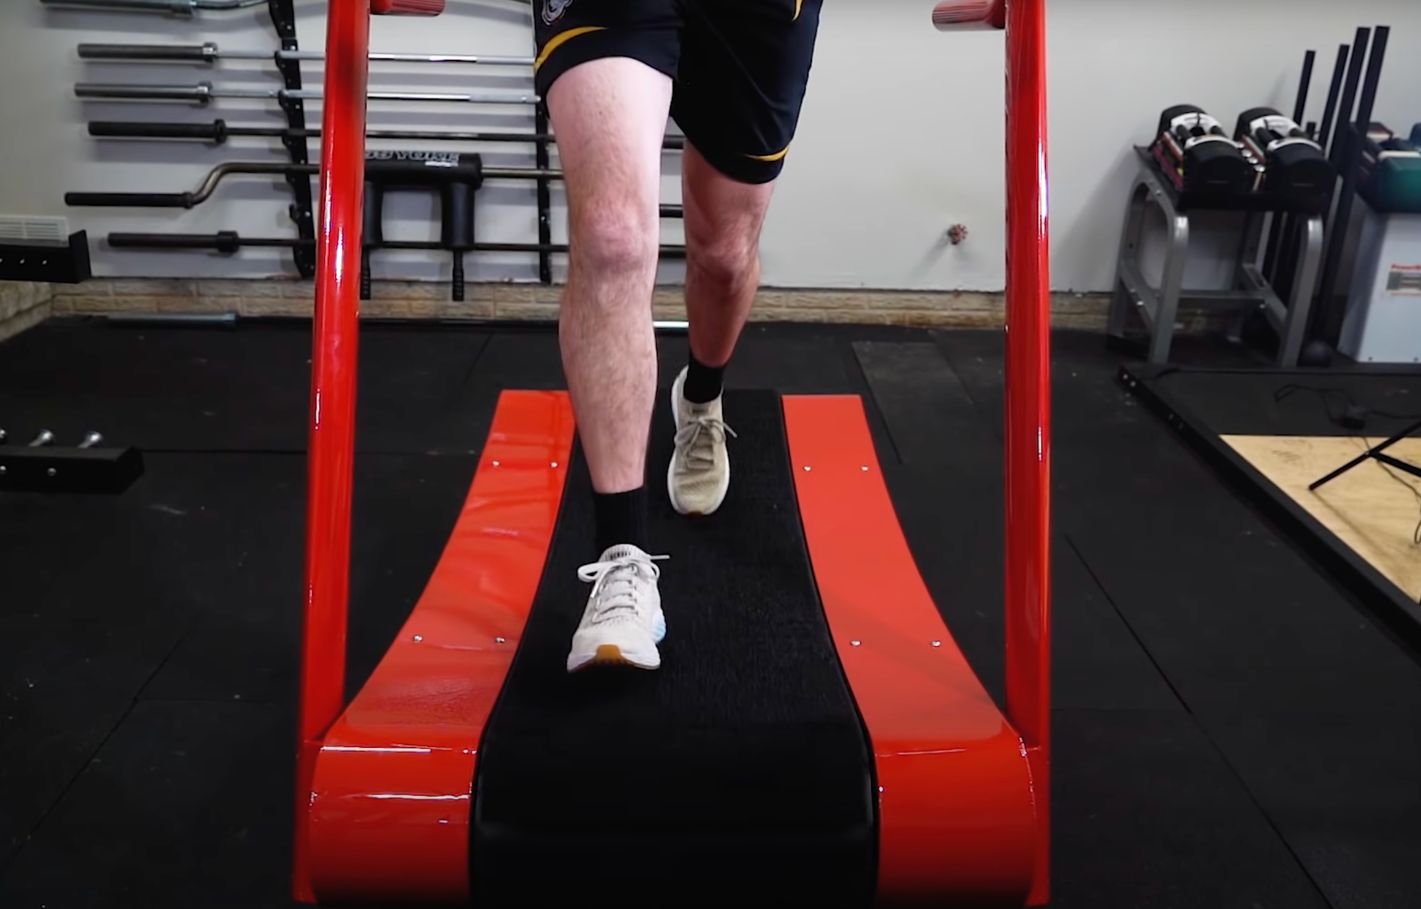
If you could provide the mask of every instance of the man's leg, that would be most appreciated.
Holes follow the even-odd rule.
[[[676,446],[667,481],[672,506],[685,515],[713,514],[722,504],[730,486],[730,461],[725,438],[734,434],[725,424],[721,404],[722,377],[757,293],[760,275],[758,244],[773,185],[783,166],[795,132],[811,66],[822,0],[771,2],[764,0],[719,0],[714,4],[693,4],[683,38],[673,113],[689,140],[684,159],[683,196],[687,242],[687,298],[691,354],[688,366],[672,387],[677,426]]]
[[[690,325],[691,366],[685,389],[690,402],[707,403],[720,394],[720,373],[731,357],[758,290],[760,277],[759,245],[761,230],[773,191],[773,183],[749,184],[731,179],[714,168],[689,144],[683,157],[683,198],[687,252],[686,303]]]
[[[595,491],[599,496],[599,551],[620,542],[645,548],[643,508],[647,436],[657,374],[651,307],[659,244],[659,189],[661,153],[671,94],[671,79],[639,62],[625,58],[605,58],[582,64],[563,74],[548,92],[548,104],[566,177],[571,237],[571,263],[561,306],[560,335],[562,358]]]
[[[752,183],[738,181],[718,171],[688,142],[683,159],[683,199],[687,248],[686,302],[690,327],[690,362],[672,387],[677,429],[676,449],[668,469],[668,494],[674,509],[685,515],[710,515],[719,509],[729,489],[730,467],[725,437],[734,433],[724,423],[721,401],[723,375],[754,302],[760,279],[758,247],[761,229],[772,193],[772,182]]]
[[[598,558],[579,574],[594,585],[566,660],[569,672],[602,662],[653,669],[661,665],[657,645],[666,632],[656,581],[659,571],[647,553],[645,459],[657,371],[651,304],[659,247],[659,191],[661,154],[672,89],[668,75],[627,57],[604,57],[576,65],[560,75],[547,92],[549,112],[557,136],[568,196],[571,261],[560,313],[560,350],[594,490]]]

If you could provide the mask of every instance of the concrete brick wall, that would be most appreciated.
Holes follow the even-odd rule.
[[[78,286],[56,286],[53,307],[54,315],[155,314],[204,314],[233,313],[243,316],[310,316],[313,298],[312,282],[288,280],[95,279]],[[914,292],[766,289],[762,290],[753,317],[760,321],[824,322],[937,327],[996,327],[1004,320],[1001,294],[965,292]],[[466,302],[450,301],[448,284],[413,282],[375,282],[372,300],[362,303],[362,314],[374,318],[527,321],[555,320],[560,288],[525,284],[470,284]],[[1103,330],[1107,299],[1102,295],[1059,294],[1054,301],[1054,323],[1057,327]],[[685,318],[680,287],[659,288],[654,303],[656,316],[665,320]]]
[[[0,282],[0,341],[13,336],[50,317],[52,306],[52,285],[27,282]]]

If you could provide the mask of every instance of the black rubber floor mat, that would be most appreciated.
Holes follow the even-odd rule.
[[[725,415],[740,437],[731,442],[734,483],[723,509],[713,517],[692,521],[675,515],[667,503],[663,479],[671,448],[670,409],[658,400],[649,470],[654,547],[667,555],[660,584],[669,628],[660,672],[599,670],[568,676],[564,661],[589,589],[576,578],[578,565],[593,559],[589,478],[577,454],[548,564],[520,648],[480,746],[471,854],[475,906],[488,907],[581,904],[632,906],[789,905],[868,906],[872,899],[876,842],[872,764],[864,733],[823,618],[799,522],[779,401],[773,393],[729,393]]]

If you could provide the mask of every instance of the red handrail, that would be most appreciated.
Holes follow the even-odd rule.
[[[328,5],[321,170],[308,465],[308,490],[305,565],[305,610],[301,667],[294,860],[294,890],[297,900],[313,902],[307,862],[308,810],[315,764],[324,734],[343,709],[350,560],[356,390],[359,290],[370,9],[369,0],[339,0]]]
[[[971,27],[1006,27],[1007,120],[1006,151],[1007,239],[1005,411],[1005,621],[1007,715],[1025,744],[1032,772],[1038,829],[1036,871],[1029,904],[1042,905],[1049,897],[1050,678],[1051,674],[1050,594],[1050,519],[1051,405],[1048,146],[1045,0],[942,0],[933,11],[933,23],[943,30]]]
[[[1050,677],[1050,528],[1051,396],[1046,33],[1045,0],[1008,0],[1006,8],[1007,141],[1006,145],[1007,235],[1005,457],[1006,522],[1005,557],[1006,680],[1007,714],[1026,744],[1037,799],[1038,853],[1031,905],[1046,902],[1049,882]]]

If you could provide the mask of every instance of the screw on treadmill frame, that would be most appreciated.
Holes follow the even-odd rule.
[[[6,443],[8,438],[6,431],[2,428],[0,428],[0,446]]]
[[[103,437],[98,431],[90,431],[78,445],[78,449],[89,449],[95,447],[103,441]]]
[[[27,446],[34,448],[47,446],[54,440],[54,433],[44,428]]]

